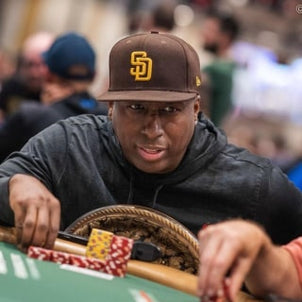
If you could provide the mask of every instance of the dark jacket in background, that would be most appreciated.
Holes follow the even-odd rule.
[[[2,162],[11,152],[20,150],[23,145],[33,136],[45,128],[59,120],[69,117],[82,114],[94,114],[107,115],[107,106],[103,103],[98,102],[86,92],[82,93],[76,94],[70,96],[49,106],[46,106],[36,102],[27,102],[22,103],[18,111],[6,119],[4,123],[0,125],[0,162]]]
[[[0,92],[0,108],[3,112],[6,118],[8,117],[17,111],[22,103],[27,101],[36,102],[40,102],[40,97],[41,91],[31,91],[26,85],[22,79],[16,75],[12,77],[5,80],[2,85]]]

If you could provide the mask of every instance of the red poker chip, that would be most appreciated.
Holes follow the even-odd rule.
[[[82,256],[75,255],[71,254],[70,257],[70,264],[73,265],[80,267],[98,271],[105,272],[104,269],[106,265],[107,264],[103,261],[93,258],[89,258]]]
[[[224,279],[223,284],[223,296],[221,297],[216,296],[216,295],[209,298],[209,302],[219,302],[232,301],[230,297],[229,290],[229,285],[227,279]]]
[[[45,261],[50,261],[51,257],[51,253],[52,251],[47,249],[41,248],[40,247],[30,246],[28,249],[27,255],[32,258]]]
[[[70,254],[58,251],[51,251],[51,256],[50,261],[60,264],[70,264]]]
[[[89,259],[88,257],[89,267],[87,268],[98,271],[105,272],[106,263],[107,262],[96,259]]]
[[[82,256],[74,255],[70,255],[70,264],[75,266],[85,268],[89,268],[89,263],[88,258]]]

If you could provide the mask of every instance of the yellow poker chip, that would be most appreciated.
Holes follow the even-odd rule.
[[[114,234],[110,232],[98,229],[92,229],[88,242],[86,250],[86,257],[92,258],[96,258],[102,260],[106,260],[107,255],[110,253],[110,249],[112,240]]]

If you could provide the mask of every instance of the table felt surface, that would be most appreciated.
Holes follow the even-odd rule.
[[[8,302],[25,301],[41,301],[45,302],[50,301],[112,301],[117,302],[121,301],[126,302],[175,302],[179,301],[186,302],[199,302],[198,298],[162,285],[128,274],[122,278],[113,276],[90,270],[82,269],[71,266],[62,265],[47,261],[43,261],[30,258],[25,254],[21,252],[14,246],[6,243],[0,242],[0,301]]]

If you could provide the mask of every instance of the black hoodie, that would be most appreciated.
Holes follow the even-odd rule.
[[[159,210],[171,216],[186,226],[195,233],[205,224],[213,223],[231,218],[239,217],[256,221],[263,225],[275,243],[283,244],[302,234],[302,194],[288,179],[278,167],[272,165],[269,160],[253,155],[246,150],[228,144],[225,135],[206,119],[200,118],[186,153],[178,168],[172,172],[158,175],[145,173],[136,169],[125,158],[113,130],[111,121],[104,116],[83,115],[58,122],[43,131],[30,140],[20,152],[12,154],[9,159],[0,166],[0,220],[13,224],[13,214],[8,205],[8,181],[11,175],[18,173],[29,174],[39,178],[61,202],[61,228],[64,229],[80,216],[96,208],[117,204],[138,204]]]

